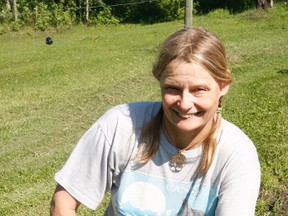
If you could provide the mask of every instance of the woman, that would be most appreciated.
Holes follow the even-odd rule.
[[[173,34],[163,43],[157,60],[153,68],[153,74],[159,82],[162,95],[162,102],[147,102],[126,104],[114,107],[104,114],[82,137],[62,170],[56,174],[55,178],[58,183],[51,205],[51,215],[75,215],[80,202],[93,210],[97,208],[106,192],[111,191],[111,200],[105,215],[214,215],[245,216],[254,215],[255,207],[260,185],[260,167],[256,150],[250,139],[238,128],[221,117],[221,104],[223,96],[227,93],[231,82],[231,74],[227,66],[225,51],[221,41],[215,36],[204,29],[198,28],[180,30]]]

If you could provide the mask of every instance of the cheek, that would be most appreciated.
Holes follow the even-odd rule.
[[[205,106],[208,108],[213,109],[217,109],[219,102],[220,95],[214,95],[214,96],[210,98],[211,99],[205,101]]]
[[[168,94],[163,94],[162,97],[162,101],[164,105],[165,103],[165,106],[169,107],[175,104],[176,102],[176,97],[174,97]]]
[[[206,97],[198,98],[198,100],[195,100],[195,106],[198,106],[204,109],[216,109],[218,107],[219,97],[218,97],[215,95],[211,96],[213,95],[207,95]]]

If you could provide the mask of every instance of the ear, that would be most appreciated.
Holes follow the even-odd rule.
[[[222,81],[220,85],[221,85],[221,96],[222,96],[226,95],[229,89],[231,83],[230,79],[229,81]],[[227,77],[231,78],[231,71],[228,69],[227,68],[226,75]]]

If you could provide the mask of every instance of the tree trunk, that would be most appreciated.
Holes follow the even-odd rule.
[[[38,0],[35,0],[35,20],[37,24],[38,16]]]
[[[272,0],[270,0],[270,7],[273,8],[274,6],[274,1]]]
[[[16,0],[13,0],[13,14],[14,20],[16,23],[18,18],[17,9],[17,4]]]
[[[11,5],[9,0],[6,0],[5,2],[5,6],[6,12],[12,11],[11,10]]]
[[[257,5],[259,9],[266,9],[267,5],[266,4],[266,0],[257,0],[258,4],[259,5]]]

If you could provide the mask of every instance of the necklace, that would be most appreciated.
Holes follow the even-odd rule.
[[[185,165],[186,161],[186,156],[181,153],[185,151],[185,149],[181,150],[178,150],[178,152],[172,156],[171,160],[169,162],[170,169],[174,172],[178,172],[182,170],[182,169]]]
[[[171,170],[171,171],[176,172],[180,172],[185,165],[186,163],[186,156],[183,154],[182,154],[185,150],[189,148],[189,146],[185,147],[187,148],[182,149],[178,149],[178,152],[172,156],[169,162],[169,166]],[[174,140],[170,135],[167,128],[165,123],[163,121],[164,131],[165,132],[169,142],[172,144]]]
[[[181,149],[178,149],[177,153],[174,154],[169,161],[169,167],[172,172],[180,172],[185,165],[186,165],[187,159],[183,152],[189,149],[193,146],[196,146],[200,144],[204,140],[202,140],[195,145],[189,145],[185,148]],[[169,142],[172,144],[173,143],[175,143],[173,137],[169,134],[165,123],[164,124],[164,132],[165,132]]]
[[[170,170],[174,172],[180,172],[185,165],[187,161],[186,160],[186,156],[182,153],[185,151],[189,149],[193,146],[196,146],[203,142],[203,139],[195,145],[189,145],[185,148],[181,149],[178,149],[178,152],[173,155],[170,160],[169,163]],[[164,130],[168,139],[168,140],[171,144],[175,142],[173,138],[168,131],[167,127],[166,126],[165,122],[163,122]]]

